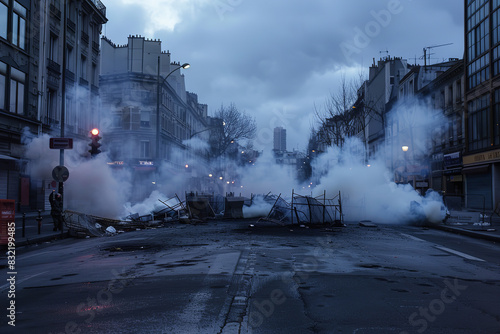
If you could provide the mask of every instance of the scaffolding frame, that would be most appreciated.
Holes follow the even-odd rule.
[[[274,202],[273,206],[266,217],[258,220],[269,221],[285,225],[288,220],[292,226],[296,221],[298,225],[305,224],[313,225],[314,224],[325,225],[344,226],[344,216],[342,210],[342,199],[340,190],[337,195],[332,198],[326,198],[326,191],[321,195],[316,197],[308,196],[304,196],[297,193],[292,189],[291,204],[283,199],[280,193]],[[269,197],[268,193],[265,198]]]

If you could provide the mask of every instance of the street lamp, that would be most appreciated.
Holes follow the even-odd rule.
[[[174,72],[180,69],[186,69],[190,67],[190,63],[185,63],[181,65],[177,65],[177,67],[168,73],[160,83],[160,55],[158,58],[158,64],[157,87],[157,104],[156,108],[157,113],[156,122],[156,152],[155,156],[158,161],[160,157],[159,151],[160,153],[160,135],[161,131],[160,122],[161,118],[160,117],[160,107],[161,87],[166,81],[169,76]]]
[[[408,182],[407,169],[407,156],[406,152],[408,151],[409,147],[407,145],[403,145],[402,148],[403,153],[404,157],[404,172],[406,183]]]

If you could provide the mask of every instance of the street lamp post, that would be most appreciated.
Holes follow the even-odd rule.
[[[406,152],[407,152],[409,148],[407,145],[403,145],[405,146],[402,146],[403,156],[404,154],[404,171],[405,179],[406,183],[408,183],[407,168],[407,156]]]
[[[161,132],[160,119],[161,121],[160,113],[161,87],[166,81],[169,76],[174,72],[180,69],[186,69],[190,67],[190,64],[186,63],[179,65],[174,69],[167,74],[164,79],[160,81],[160,56],[158,56],[158,63],[157,86],[157,104],[156,108],[157,113],[156,122],[156,152],[155,157],[158,162],[160,158],[160,136]]]

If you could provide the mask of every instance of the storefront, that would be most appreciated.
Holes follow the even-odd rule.
[[[500,150],[493,150],[495,151],[484,152],[463,157],[463,173],[465,177],[466,192],[465,199],[467,208],[481,210],[492,210],[496,202],[500,201]]]
[[[20,176],[18,164],[17,163],[18,159],[5,155],[0,155],[0,199],[11,199],[16,201],[16,206],[19,199],[19,176]]]
[[[463,196],[464,182],[464,178],[462,174],[462,157],[460,152],[456,152],[452,153],[443,155],[443,167],[444,191],[446,195],[452,196]]]

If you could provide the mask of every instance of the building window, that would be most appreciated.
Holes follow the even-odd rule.
[[[489,79],[489,75],[490,73],[488,67],[490,62],[489,59],[489,54],[485,54],[485,55],[477,59],[468,65],[467,69],[469,90],[477,86],[483,82]]]
[[[81,70],[80,77],[86,80],[87,78],[87,58],[83,55],[81,55]]]
[[[76,132],[75,130],[77,127],[77,120],[75,108],[74,101],[73,97],[68,94],[69,95],[66,95],[65,103],[66,123],[70,129],[74,132]]]
[[[488,15],[489,1],[472,1],[467,9],[467,32],[466,37],[467,70],[467,83],[469,89],[473,88],[485,81],[489,79],[489,72],[488,67],[490,63],[489,56],[487,52],[490,47],[489,23],[490,21]]]
[[[7,65],[4,63],[0,61],[0,109],[5,109],[5,103],[6,89],[7,89],[6,85],[7,69]]]
[[[94,24],[93,27],[92,32],[93,30],[93,42],[97,43],[98,45],[99,41],[99,34],[100,36],[99,26],[98,24]]]
[[[49,124],[57,123],[57,115],[56,111],[57,107],[57,95],[55,90],[49,89],[47,93],[47,122]]]
[[[75,66],[74,51],[73,46],[72,48],[69,44],[67,47],[67,60],[66,58],[67,64],[67,69],[72,72],[75,73]]]
[[[499,30],[500,24],[500,10],[496,9],[492,14],[491,16],[492,24],[492,41],[493,45],[495,45],[500,42]]]
[[[51,33],[50,35],[49,42],[49,56],[48,54],[49,59],[55,62],[58,62],[58,36],[55,35]]]
[[[148,141],[141,141],[140,144],[140,158],[149,158],[150,154],[150,142]]]
[[[461,102],[462,98],[462,89],[461,80],[458,80],[456,83],[456,100],[454,101],[458,102]]]
[[[8,18],[8,4],[6,0],[0,0],[0,37],[7,39]]]
[[[500,74],[500,46],[498,46],[494,48],[493,49],[492,53],[493,57],[492,61],[493,65],[493,76]]]
[[[89,15],[87,13],[83,13],[82,16],[82,21],[81,31],[88,35],[89,27]]]
[[[494,93],[494,108],[493,112],[494,122],[494,141],[495,145],[500,145],[500,124],[499,126],[500,120],[500,89],[496,89]]]
[[[121,113],[117,113],[119,114],[113,114],[112,119],[112,127],[115,128],[122,128],[123,124],[122,120],[123,118],[123,114]]]
[[[24,91],[26,74],[14,68],[11,68],[10,93],[10,106],[9,110],[14,113],[23,114],[24,106]]]
[[[93,85],[98,86],[99,80],[99,76],[97,68],[97,64],[93,63],[92,64],[92,69],[91,76],[92,74],[91,82]]]
[[[486,94],[481,97],[469,102],[468,107],[469,118],[468,121],[468,149],[472,151],[487,148],[489,147],[490,132],[489,127],[490,122],[489,117],[489,99],[490,95]]]
[[[16,1],[14,1],[13,16],[13,25],[12,40],[12,44],[16,45],[22,49],[25,49],[26,27],[27,9]]]
[[[148,111],[141,111],[140,117],[141,117],[140,123],[141,121],[141,127],[144,127],[149,128],[150,126],[150,112]]]
[[[451,107],[451,106],[453,102],[453,85],[449,85],[448,88],[448,97],[446,99],[446,107]]]

